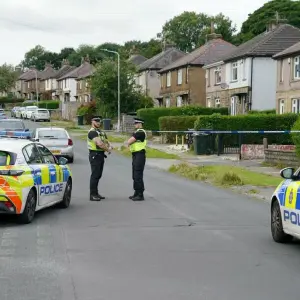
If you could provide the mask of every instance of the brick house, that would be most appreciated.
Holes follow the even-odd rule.
[[[54,99],[54,94],[56,87],[56,81],[55,77],[57,73],[57,69],[56,71],[52,66],[52,65],[47,63],[45,66],[45,69],[41,72],[40,77],[40,88],[39,88],[41,95],[41,99],[47,100],[51,100]]]
[[[276,109],[277,113],[281,114],[286,113],[300,113],[300,41],[290,47],[275,55],[273,57],[277,62],[277,70],[276,93]]]
[[[160,53],[138,65],[138,73],[135,79],[137,85],[140,86],[145,95],[152,98],[156,106],[162,105],[161,99],[159,95],[160,93],[160,78],[159,71],[168,65],[179,59],[186,55],[185,53],[177,49],[173,45],[169,44],[164,46],[164,50]]]
[[[195,50],[163,68],[159,73],[161,76],[161,82],[160,95],[163,100],[163,105],[167,107],[171,106],[194,105],[206,106],[206,72],[203,68],[203,66],[220,59],[219,58],[223,55],[234,48],[235,46],[223,40],[220,35],[213,32],[207,36],[207,42],[203,45]]]
[[[30,68],[30,71],[28,71],[26,76],[24,77],[25,89],[24,94],[25,94],[27,99],[29,100],[33,100],[37,99],[37,93],[39,98],[40,98],[40,85],[41,73],[43,73],[39,71],[35,68]]]

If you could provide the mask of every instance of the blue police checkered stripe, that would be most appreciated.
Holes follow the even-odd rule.
[[[57,178],[56,169],[54,165],[52,164],[50,165],[48,165],[49,173],[49,183],[55,183],[57,182]],[[53,174],[50,173],[54,172],[53,173]]]
[[[41,168],[37,167],[32,167],[32,169],[31,173],[33,177],[34,181],[34,185],[41,185],[42,183]],[[38,173],[40,174],[37,174]]]
[[[67,181],[69,177],[69,171],[67,167],[63,167],[62,169],[63,173],[63,181],[66,182],[67,182]]]

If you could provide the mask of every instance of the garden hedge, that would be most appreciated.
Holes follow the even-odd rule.
[[[33,106],[35,105],[39,107],[39,108],[52,109],[58,109],[60,104],[60,101],[50,100],[46,101],[31,102],[23,103],[22,106]]]
[[[25,99],[19,98],[4,97],[0,97],[0,104],[15,104],[24,102]]]
[[[253,110],[249,111],[248,114],[252,114],[250,115],[257,114],[276,114],[276,109],[271,109],[273,110],[261,110],[263,111]]]
[[[253,130],[263,130],[267,131],[282,130],[291,130],[298,117],[296,114],[283,114],[281,115],[265,114],[251,115],[229,116],[213,115],[215,116],[200,116],[195,123],[195,129],[198,130],[202,129],[223,130],[238,130],[242,131]],[[263,138],[268,138],[268,143],[281,144],[294,144],[290,134],[243,134],[242,142],[246,144],[262,144]],[[236,144],[238,134],[224,134],[224,142],[227,144]]]
[[[296,147],[296,153],[299,158],[300,156],[300,133],[291,133],[293,142]],[[296,131],[300,131],[300,117],[298,117],[298,118],[294,124],[291,130]]]
[[[165,117],[160,117],[159,120],[159,130],[162,131],[186,131],[189,129],[193,129],[194,127],[195,122],[198,118],[198,116],[169,116]],[[176,138],[176,134],[174,133],[170,133],[165,135],[166,137],[166,142],[168,143],[172,143],[174,142]]]
[[[141,109],[137,111],[137,116],[145,120],[144,127],[148,130],[152,130],[154,131],[159,130],[159,123],[158,118],[165,116],[194,116],[207,115],[211,115],[215,113],[218,113],[222,115],[228,115],[228,108],[209,108],[198,106],[185,106],[183,107],[159,108],[155,108]]]

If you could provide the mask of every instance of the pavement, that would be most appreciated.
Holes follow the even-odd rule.
[[[103,178],[100,184],[100,192],[108,198],[98,203],[88,202],[89,167],[85,142],[75,139],[75,162],[71,166],[74,178],[73,196],[71,205],[67,210],[47,209],[37,214],[33,223],[28,225],[16,225],[13,219],[0,217],[0,300],[9,300],[184,300],[266,300],[299,299],[299,291],[300,243],[296,242],[286,245],[277,244],[272,240],[270,230],[270,209],[267,203],[245,196],[197,182],[187,180],[148,165],[145,171],[146,201],[136,204],[127,198],[132,193],[131,164],[130,159],[114,153],[106,161]]]

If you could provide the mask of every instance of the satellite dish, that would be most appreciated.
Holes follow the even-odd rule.
[[[225,89],[229,87],[229,85],[225,83],[221,83],[220,86],[222,89]]]

